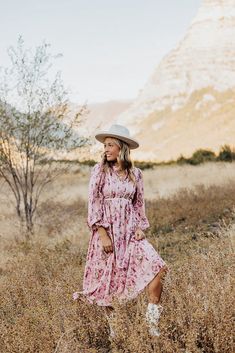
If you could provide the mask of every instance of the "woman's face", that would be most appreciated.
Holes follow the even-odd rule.
[[[113,138],[109,137],[107,137],[104,142],[104,149],[106,157],[108,161],[113,161],[117,160],[118,154],[119,156],[120,147],[115,143]]]

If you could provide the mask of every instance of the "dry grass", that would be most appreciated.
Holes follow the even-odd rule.
[[[178,166],[180,165],[158,166],[154,170],[149,169],[144,171],[145,191],[145,195],[147,199],[154,199],[157,197],[168,197],[179,191],[182,187],[192,189],[200,185],[204,185],[205,187],[212,186],[220,186],[232,182],[235,178],[235,163],[221,162],[214,163],[213,161],[196,166],[188,165]]]
[[[72,199],[66,202],[53,199],[49,201],[45,199],[39,210],[34,239],[27,243],[21,237],[15,223],[9,225],[9,221],[15,222],[10,199],[8,199],[8,209],[1,207],[1,249],[4,256],[2,260],[0,273],[1,295],[0,345],[3,353],[106,353],[146,353],[150,352],[165,353],[185,352],[190,353],[231,353],[233,349],[233,292],[235,216],[234,210],[235,198],[235,181],[223,186],[197,187],[191,190],[185,189],[167,198],[160,198],[148,201],[146,206],[151,226],[148,236],[150,240],[169,265],[170,271],[164,281],[164,290],[162,296],[162,304],[164,308],[160,323],[161,336],[157,338],[150,338],[144,319],[147,301],[143,292],[136,300],[122,306],[116,305],[116,315],[114,325],[118,336],[114,341],[109,340],[107,323],[101,308],[72,300],[72,292],[81,287],[87,244],[89,236],[85,221],[86,215],[86,202]],[[64,184],[69,176],[64,177]]]

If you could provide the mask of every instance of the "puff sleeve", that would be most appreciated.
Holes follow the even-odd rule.
[[[92,230],[96,230],[100,226],[107,228],[110,226],[107,220],[104,208],[103,196],[102,191],[102,186],[104,174],[101,169],[101,164],[99,163],[92,168],[89,184],[88,199],[88,214],[87,221],[88,227]]]
[[[135,169],[137,170],[136,177],[136,189],[135,194],[133,200],[133,205],[135,218],[136,224],[136,228],[139,228],[144,231],[145,229],[149,228],[150,225],[145,213],[145,207],[144,192],[144,188],[142,171],[138,168]]]

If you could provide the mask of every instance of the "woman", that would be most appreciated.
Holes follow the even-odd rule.
[[[91,233],[86,262],[83,284],[83,291],[74,293],[72,298],[77,299],[80,294],[84,295],[90,303],[95,303],[106,308],[107,318],[111,318],[112,300],[117,299],[122,302],[136,297],[141,291],[147,288],[149,302],[146,313],[146,318],[151,336],[159,336],[157,324],[163,308],[160,304],[162,289],[161,279],[169,268],[153,247],[145,238],[144,231],[150,226],[145,213],[143,182],[142,173],[140,169],[133,166],[130,156],[130,149],[134,149],[139,146],[138,142],[130,137],[129,130],[121,125],[112,125],[110,129],[96,134],[96,139],[104,144],[104,153],[102,162],[95,165],[92,171],[89,186],[88,217],[88,223]],[[112,336],[114,334],[110,325]]]

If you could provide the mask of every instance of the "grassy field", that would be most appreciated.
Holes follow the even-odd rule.
[[[86,198],[89,168],[74,166],[46,190],[39,208],[35,228],[35,235],[29,242],[25,241],[14,214],[13,202],[4,184],[1,184],[0,207],[0,246],[1,254],[0,271],[1,295],[0,345],[2,353],[107,353],[146,353],[150,352],[165,353],[183,352],[188,353],[229,353],[233,352],[234,280],[235,190],[235,165],[226,163],[210,163],[199,166],[169,166],[144,171],[146,203],[146,210],[151,226],[147,233],[148,238],[171,268],[165,279],[162,300],[164,309],[160,323],[161,336],[157,338],[150,338],[144,319],[147,300],[144,292],[135,300],[123,306],[116,305],[115,327],[117,332],[117,339],[110,341],[108,333],[108,327],[101,308],[72,300],[72,293],[81,287],[89,234],[86,224]]]

